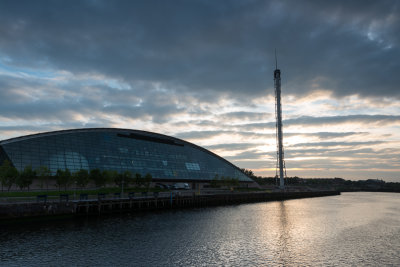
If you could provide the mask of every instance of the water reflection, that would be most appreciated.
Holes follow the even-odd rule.
[[[290,259],[290,251],[288,247],[290,243],[291,234],[290,232],[291,222],[289,217],[288,216],[285,203],[287,202],[281,201],[283,202],[278,202],[278,214],[277,219],[279,222],[277,229],[279,229],[278,240],[277,246],[278,254],[277,256],[279,260],[282,264],[286,265],[288,264],[287,260]]]
[[[353,193],[340,196],[242,205],[223,207],[137,214],[97,219],[88,219],[11,228],[2,228],[0,232],[0,254],[1,266],[160,266],[298,266],[395,265],[400,265],[400,198],[400,194],[373,194]]]

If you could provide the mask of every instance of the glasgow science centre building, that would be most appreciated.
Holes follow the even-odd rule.
[[[143,175],[149,173],[153,176],[153,181],[177,182],[206,183],[214,179],[216,175],[238,179],[242,183],[253,183],[253,181],[236,166],[219,156],[203,148],[188,142],[172,137],[156,133],[136,130],[109,128],[94,128],[90,129],[79,129],[56,131],[29,135],[0,141],[0,165],[4,160],[8,160],[20,171],[30,165],[34,170],[42,166],[47,166],[54,175],[58,169],[68,169],[73,172],[83,169],[115,170],[121,172],[128,170],[134,174],[139,173]]]

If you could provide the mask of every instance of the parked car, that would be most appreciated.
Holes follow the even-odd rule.
[[[173,189],[174,189],[181,190],[179,189],[189,190],[190,188],[188,183],[176,183],[173,185]]]
[[[168,189],[170,188],[166,185],[161,183],[156,183],[155,186],[157,188],[164,189]]]

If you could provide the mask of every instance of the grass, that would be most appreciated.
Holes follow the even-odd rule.
[[[234,191],[245,192],[251,192],[264,191],[268,191],[264,189],[254,188],[249,188],[243,187],[241,188],[235,188]]]

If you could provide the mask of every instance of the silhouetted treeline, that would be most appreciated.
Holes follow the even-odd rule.
[[[294,177],[289,177],[285,178],[285,184],[289,186],[306,186],[314,188],[327,188],[336,190],[344,192],[363,191],[390,192],[400,192],[400,183],[390,182],[386,182],[382,180],[376,179],[360,180],[356,181],[350,180],[346,180],[342,178],[334,177],[336,178],[301,178],[296,176]],[[242,169],[244,173],[254,180],[260,185],[279,185],[279,180],[275,177],[267,177],[255,176],[252,170]]]

